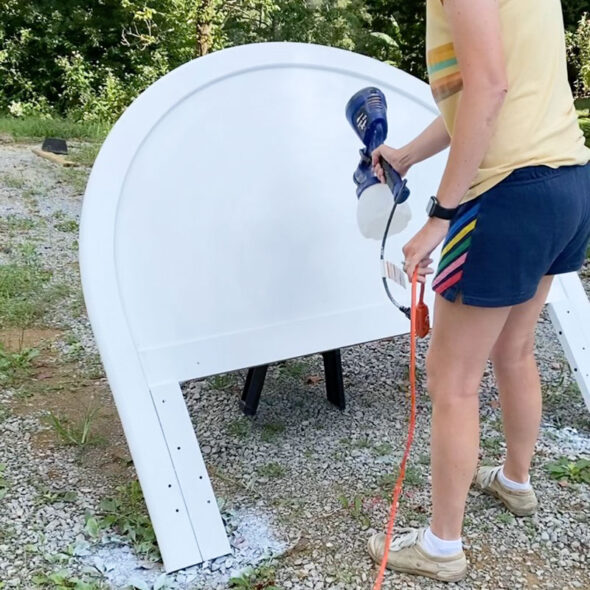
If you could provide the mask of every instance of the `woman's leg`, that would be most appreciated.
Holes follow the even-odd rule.
[[[431,522],[431,530],[438,538],[451,540],[460,538],[466,497],[477,465],[479,445],[479,406],[478,391],[482,375],[491,351],[511,311],[511,307],[487,308],[464,305],[459,298],[453,304],[437,294],[435,302],[433,332],[426,361],[427,385],[433,406],[432,417],[431,449],[433,514]]]
[[[502,331],[490,354],[499,391],[507,449],[507,454],[504,466],[504,475],[509,479],[516,482],[526,482],[540,426],[542,403],[539,375],[534,353],[535,332],[537,321],[547,297],[553,277],[547,276],[541,280],[535,298],[512,308]]]

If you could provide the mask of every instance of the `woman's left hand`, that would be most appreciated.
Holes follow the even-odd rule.
[[[417,266],[419,266],[419,281],[424,283],[426,274],[432,274],[433,270],[427,269],[431,272],[426,272],[424,266],[421,262],[426,262],[434,249],[444,240],[449,228],[450,222],[436,217],[430,217],[422,228],[402,249],[405,261],[404,269],[410,281]]]

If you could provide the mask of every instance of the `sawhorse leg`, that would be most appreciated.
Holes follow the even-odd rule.
[[[341,410],[345,410],[345,396],[343,382],[341,358],[341,354],[339,349],[323,352],[327,399]],[[249,416],[255,415],[257,410],[260,398],[268,368],[268,364],[249,368],[241,400],[244,413]]]
[[[341,355],[339,348],[322,353],[324,364],[326,387],[327,399],[341,410],[344,410],[346,406],[342,372]]]
[[[242,396],[242,408],[245,415],[252,416],[256,414],[257,409],[264,382],[268,368],[268,365],[262,365],[249,369]]]

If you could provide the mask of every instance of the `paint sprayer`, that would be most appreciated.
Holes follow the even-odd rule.
[[[388,132],[386,96],[377,88],[369,87],[359,91],[350,99],[346,107],[346,118],[365,146],[360,152],[360,161],[353,177],[357,188],[356,192],[358,198],[357,219],[360,230],[364,237],[380,240],[384,237],[386,226],[389,218],[390,224],[386,234],[391,235],[402,232],[410,221],[410,209],[406,202],[410,193],[406,183],[389,163],[382,158],[381,163],[385,176],[386,184],[381,183],[378,177],[373,172],[371,155],[374,150],[385,142]],[[395,204],[395,216],[392,210]]]
[[[353,176],[358,200],[357,219],[360,230],[364,237],[381,240],[381,248],[380,259],[382,267],[382,280],[385,291],[391,302],[407,317],[411,318],[411,307],[400,305],[387,280],[392,280],[392,285],[398,285],[405,289],[405,273],[395,264],[385,260],[385,249],[388,236],[402,232],[407,226],[411,217],[410,209],[407,203],[410,192],[405,181],[393,167],[381,157],[380,162],[384,172],[386,183],[382,183],[372,170],[372,152],[385,142],[388,130],[386,98],[378,88],[368,87],[357,92],[349,101],[346,107],[346,118],[365,146],[360,152],[360,161]],[[424,283],[420,289],[420,299],[415,305],[416,315],[414,329],[419,337],[425,337],[429,331],[429,311],[424,301]]]

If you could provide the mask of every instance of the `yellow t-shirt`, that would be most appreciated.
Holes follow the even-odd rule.
[[[564,27],[560,0],[499,0],[503,43],[508,82],[508,91],[496,123],[496,127],[488,149],[470,189],[462,199],[461,203],[471,200],[494,186],[518,168],[534,165],[560,166],[586,164],[590,159],[590,150],[585,147],[583,134],[579,126],[567,75]],[[426,45],[428,73],[433,94],[450,135],[452,136],[458,103],[462,94],[462,81],[460,68],[455,55],[452,37],[442,0],[427,0],[427,28]]]

